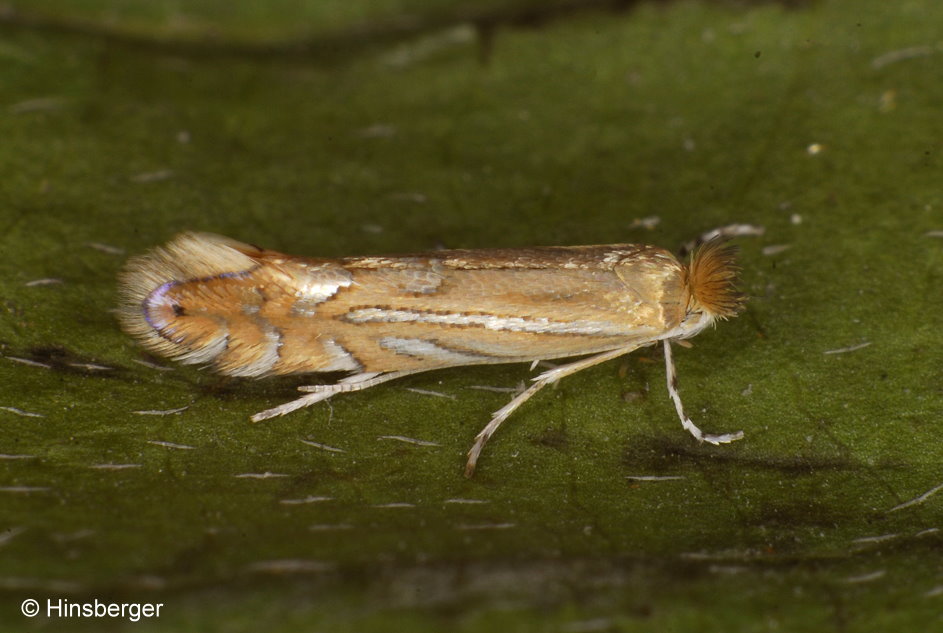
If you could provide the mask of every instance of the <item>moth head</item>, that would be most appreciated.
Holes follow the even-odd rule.
[[[688,311],[699,311],[705,313],[711,317],[724,319],[735,316],[744,308],[745,297],[737,288],[740,269],[736,260],[737,248],[720,240],[712,240],[696,249],[692,254],[685,276],[685,282],[690,296]]]

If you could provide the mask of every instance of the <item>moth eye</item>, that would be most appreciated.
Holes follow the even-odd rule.
[[[178,304],[173,304],[172,307],[175,316],[180,317],[185,315],[186,311],[184,307]]]

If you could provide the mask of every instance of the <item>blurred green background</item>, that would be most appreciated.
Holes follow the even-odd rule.
[[[941,328],[943,267],[943,3],[926,1],[826,0],[816,3],[435,1],[430,0],[221,2],[33,0],[8,4],[0,17],[0,586],[0,630],[349,631],[917,631],[943,627],[942,495],[918,497],[943,483]],[[494,436],[472,481],[462,478],[464,454],[479,429],[510,395],[474,387],[512,387],[532,376],[524,364],[460,369],[418,375],[254,426],[247,416],[291,398],[308,377],[242,382],[149,359],[115,325],[116,275],[126,259],[186,229],[207,230],[298,255],[334,256],[461,247],[646,242],[674,248],[702,231],[733,221],[764,226],[765,236],[740,239],[749,309],[675,353],[686,406],[703,429],[747,433],[735,446],[698,446],[680,426],[665,392],[660,351],[649,349],[578,374],[532,399]],[[164,603],[160,618],[144,621],[25,618],[19,608],[25,598]],[[187,407],[174,415],[134,413]]]

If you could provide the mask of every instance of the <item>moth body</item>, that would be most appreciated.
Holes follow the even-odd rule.
[[[491,432],[478,438],[465,471],[470,475],[481,447],[501,421],[541,387],[581,369],[647,345],[692,337],[717,319],[736,315],[743,301],[735,286],[737,272],[732,249],[715,242],[703,246],[685,266],[666,249],[632,244],[514,249],[454,250],[398,256],[327,259],[294,257],[209,234],[183,233],[164,246],[129,261],[121,277],[122,303],[118,313],[123,328],[151,351],[184,363],[208,364],[224,375],[251,377],[304,373],[350,372],[337,384],[302,388],[308,395],[255,416],[256,420],[283,414],[342,392],[362,389],[397,377],[445,367],[530,361],[593,355],[537,377],[533,386],[492,419]],[[697,431],[696,437],[709,441],[730,441],[735,436],[708,436]],[[669,391],[678,392],[670,379]]]

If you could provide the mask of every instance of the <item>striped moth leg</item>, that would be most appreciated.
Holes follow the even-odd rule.
[[[677,375],[671,352],[671,342],[665,338],[663,342],[666,365],[666,378],[669,395],[673,402],[683,427],[700,442],[707,442],[715,445],[729,443],[743,438],[743,431],[717,435],[703,433],[685,413],[678,389]]]
[[[545,372],[534,379],[534,384],[513,399],[506,406],[495,412],[490,422],[476,437],[475,442],[469,452],[464,475],[470,478],[474,474],[479,457],[485,444],[507,418],[518,408],[544,386],[554,383],[567,376],[598,364],[621,356],[637,349],[641,345],[632,345],[592,356]],[[673,402],[682,424],[699,442],[707,442],[713,444],[729,443],[741,439],[744,435],[742,431],[717,435],[703,433],[684,412],[678,389],[678,381],[670,347],[670,340],[663,340],[666,362],[666,376],[669,395]]]
[[[304,396],[270,409],[254,414],[251,418],[252,422],[257,422],[286,414],[294,411],[328,399],[336,394],[359,391],[392,380],[411,374],[418,373],[424,370],[405,371],[362,373],[349,376],[331,385],[300,386],[298,391],[309,392]]]
[[[554,383],[567,376],[598,364],[618,357],[634,351],[640,345],[635,344],[594,355],[563,366],[557,367],[541,374],[533,379],[534,383],[526,390],[515,397],[505,406],[494,413],[492,419],[478,434],[472,447],[469,451],[464,475],[469,478],[474,474],[478,459],[484,446],[499,427],[513,412],[543,387]]]

